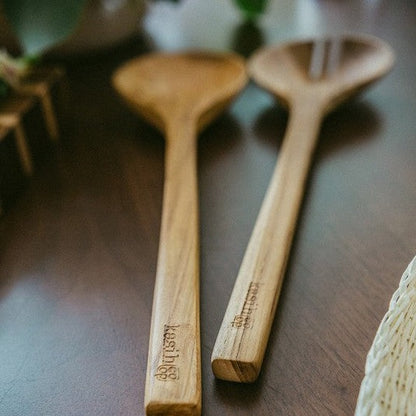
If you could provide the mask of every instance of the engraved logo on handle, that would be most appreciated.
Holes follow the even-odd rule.
[[[231,326],[238,329],[247,329],[252,327],[253,319],[253,315],[257,307],[257,296],[260,285],[260,283],[250,282],[249,287],[247,291],[243,306],[239,314],[235,316],[232,322],[231,321]]]
[[[175,381],[179,379],[179,369],[177,363],[180,353],[179,349],[177,345],[177,331],[180,325],[164,325],[163,339],[162,350],[162,354],[161,361],[156,370],[155,378],[160,381]]]

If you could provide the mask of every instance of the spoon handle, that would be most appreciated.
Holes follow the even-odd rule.
[[[262,363],[275,312],[300,206],[322,116],[322,112],[315,103],[300,101],[298,105],[293,106],[286,135],[282,145],[277,163],[242,262],[212,354],[212,368],[216,377],[225,380],[241,382],[252,382],[257,379]]]
[[[201,406],[200,344],[199,325],[199,257],[197,193],[195,128],[191,125],[177,125],[168,130],[165,165],[165,178],[161,230],[156,278],[154,291],[145,394],[146,415],[160,415],[164,414],[175,415],[199,415]]]

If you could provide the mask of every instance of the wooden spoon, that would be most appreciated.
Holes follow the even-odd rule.
[[[116,89],[131,107],[166,134],[165,178],[161,232],[153,304],[145,396],[146,415],[199,415],[201,410],[200,338],[199,331],[199,254],[197,184],[196,165],[197,133],[218,114],[246,84],[247,76],[243,59],[231,53],[181,53],[175,54],[155,53],[134,59],[117,70],[113,77],[113,83]]]
[[[253,382],[259,375],[279,295],[309,168],[323,117],[336,106],[388,72],[394,63],[393,51],[383,42],[373,37],[363,36],[349,36],[331,41],[301,41],[259,50],[249,61],[249,73],[260,86],[272,92],[288,106],[290,115],[287,131],[280,151],[279,158],[247,248],[212,354],[212,366],[214,374],[220,379],[242,382]]]

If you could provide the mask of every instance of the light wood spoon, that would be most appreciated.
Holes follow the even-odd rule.
[[[374,37],[362,36],[348,36],[332,40],[302,41],[260,49],[249,61],[249,74],[263,88],[270,91],[285,103],[291,112],[286,133],[276,166],[241,265],[215,345],[212,356],[212,368],[216,377],[226,380],[242,382],[254,382],[258,376],[262,363],[275,312],[306,181],[321,122],[325,115],[339,104],[388,72],[393,65],[394,55],[389,46]]]
[[[165,177],[162,220],[156,278],[154,292],[145,395],[146,415],[199,415],[201,411],[200,339],[199,328],[199,257],[197,180],[196,167],[197,133],[225,108],[247,82],[244,59],[230,53],[185,53],[155,53],[134,59],[121,67],[113,76],[113,85],[130,106],[162,131],[166,135]]]

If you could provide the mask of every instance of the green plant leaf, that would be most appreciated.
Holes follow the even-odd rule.
[[[85,4],[87,0],[3,0],[3,9],[8,20],[20,41],[25,53],[31,55],[38,54],[53,45],[62,41],[70,35],[76,27]]]
[[[239,8],[243,12],[247,19],[254,19],[259,15],[264,12],[267,2],[267,0],[234,0],[234,1]]]

